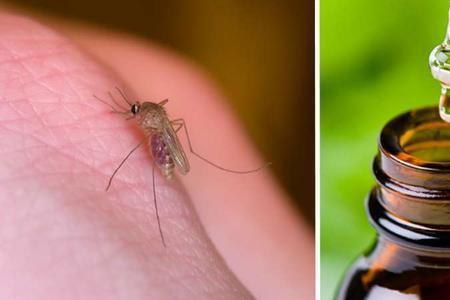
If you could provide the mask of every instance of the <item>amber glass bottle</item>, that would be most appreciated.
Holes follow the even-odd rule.
[[[377,182],[367,199],[366,207],[369,220],[378,233],[375,245],[363,256],[359,258],[348,272],[338,293],[337,299],[349,299],[353,300],[366,299],[396,300],[423,299],[443,300],[450,299],[450,124],[441,120],[437,107],[409,111],[397,117],[389,122],[382,130],[379,142],[379,152],[374,161],[373,169]]]

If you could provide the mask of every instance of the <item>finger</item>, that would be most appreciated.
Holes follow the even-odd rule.
[[[158,202],[167,248],[162,247],[154,212],[151,170],[151,162],[144,148],[128,161],[116,178],[110,192],[103,191],[113,169],[127,153],[143,136],[136,126],[109,112],[109,108],[92,97],[93,93],[101,97],[116,86],[120,86],[132,95],[111,72],[83,53],[68,40],[29,19],[2,13],[0,17],[0,153],[0,283],[0,299],[78,299],[207,299],[252,298],[228,269],[207,238],[183,189],[177,182],[169,182],[160,176],[156,176]]]
[[[314,295],[314,244],[311,230],[300,219],[289,204],[288,196],[281,190],[268,170],[256,174],[240,175],[224,173],[190,156],[191,172],[182,179],[195,204],[197,210],[206,229],[231,268],[258,299],[312,299]],[[169,114],[174,118],[184,118],[189,127],[192,142],[196,150],[215,162],[233,169],[251,169],[264,163],[251,145],[247,137],[229,108],[226,104],[226,100],[206,76],[190,63],[167,50],[125,35],[119,35],[91,28],[64,26],[67,34],[76,40],[119,74],[132,86],[141,100],[159,101],[169,97],[169,102],[166,106]]]

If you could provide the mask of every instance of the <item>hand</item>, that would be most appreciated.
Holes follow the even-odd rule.
[[[0,16],[0,262],[0,299],[246,299],[255,296],[259,299],[313,299],[313,248],[312,235],[287,204],[287,199],[267,170],[249,176],[224,173],[190,156],[192,171],[180,180],[167,181],[156,171],[156,190],[162,229],[168,248],[162,246],[155,216],[151,177],[151,159],[145,147],[140,148],[126,163],[114,180],[110,190],[105,193],[105,187],[112,172],[125,155],[144,137],[137,124],[109,112],[109,108],[92,97],[93,93],[105,99],[115,86],[121,87],[130,98],[156,102],[168,98],[167,111],[172,118],[183,117],[187,122],[194,148],[212,160],[230,168],[243,169],[260,165],[261,161],[218,92],[202,73],[187,62],[166,50],[130,37],[84,27],[52,22],[67,38],[27,18],[4,14]]]

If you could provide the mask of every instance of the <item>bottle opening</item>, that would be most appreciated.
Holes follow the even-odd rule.
[[[400,147],[408,154],[417,158],[417,161],[424,161],[430,163],[437,162],[446,163],[450,163],[450,128],[449,124],[440,122],[431,122],[426,124],[422,124],[404,133],[400,138]]]
[[[399,163],[412,168],[440,172],[450,172],[450,124],[441,120],[437,106],[411,111],[401,115],[390,121],[383,129],[380,138],[380,151],[388,157],[395,160]]]
[[[374,162],[374,173],[379,185],[376,200],[391,216],[391,220],[410,226],[424,226],[429,230],[450,230],[450,169],[450,123],[441,120],[437,106],[410,111],[400,115],[386,124],[381,133],[379,143],[379,152]]]

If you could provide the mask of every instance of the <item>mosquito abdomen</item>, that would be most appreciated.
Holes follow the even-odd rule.
[[[165,177],[169,179],[171,178],[173,174],[174,164],[173,160],[167,147],[160,133],[153,133],[151,136],[151,141],[150,143],[152,155],[155,163],[160,169]]]

